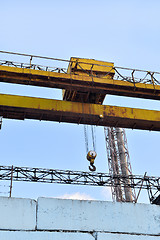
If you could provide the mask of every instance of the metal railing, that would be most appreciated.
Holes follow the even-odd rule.
[[[0,65],[10,66],[14,67],[25,68],[30,68],[32,69],[45,71],[58,72],[67,73],[67,69],[66,68],[45,66],[37,64],[33,64],[32,61],[34,59],[39,59],[50,60],[58,62],[75,63],[79,66],[79,68],[90,76],[92,77],[103,78],[107,75],[113,70],[115,70],[114,80],[120,80],[129,82],[134,84],[140,83],[156,85],[160,85],[160,72],[154,71],[150,71],[131,68],[128,68],[116,66],[113,67],[101,64],[94,64],[82,62],[79,59],[78,63],[76,60],[69,60],[57,58],[47,57],[36,55],[17,53],[4,51],[0,51],[0,54],[14,55],[18,56],[29,57],[29,63],[22,63],[11,61],[4,60],[0,60]],[[107,68],[110,67],[110,71],[104,76],[104,75],[100,76],[92,75],[90,71],[86,71],[82,66],[81,64],[91,65],[91,71],[94,65],[103,67],[102,66]],[[137,76],[135,76],[141,73],[141,77]]]

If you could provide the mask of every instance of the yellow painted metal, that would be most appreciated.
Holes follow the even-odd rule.
[[[86,159],[87,157],[87,159],[90,163],[89,170],[92,171],[96,171],[96,167],[94,166],[94,162],[97,155],[97,153],[95,151],[91,150],[87,153]]]
[[[145,129],[159,131],[160,129],[160,111],[147,110],[141,109],[112,106],[93,104],[74,102],[39,98],[19,96],[0,94],[0,115],[5,118],[22,119],[28,118],[29,119],[33,119],[55,121],[63,122],[88,124],[92,125],[108,126],[121,127],[141,129]]]
[[[68,73],[72,73],[73,72],[78,74],[82,74],[86,75],[88,71],[94,75],[100,74],[104,77],[108,78],[109,77],[105,76],[107,72],[111,79],[112,77],[115,73],[114,67],[114,63],[101,61],[96,60],[92,59],[80,58],[75,57],[71,57],[70,60],[70,62],[68,68]]]
[[[94,164],[95,159],[97,155],[97,153],[95,151],[91,150],[87,153],[86,159],[87,158],[88,161],[90,161],[90,163]]]
[[[70,74],[80,75],[94,77],[92,76],[100,77],[108,79],[113,79],[114,73],[115,75],[114,65],[113,63],[107,62],[98,61],[93,59],[75,58],[71,57],[67,72]],[[78,102],[102,104],[106,95],[106,93],[99,91],[95,93],[94,91],[94,94],[92,89],[91,89],[86,92],[86,90],[71,90],[66,89],[64,90],[63,91],[63,100],[70,101]]]
[[[160,100],[160,86],[158,85],[139,83],[134,83],[112,79],[108,76],[107,78],[99,77],[92,77],[85,75],[66,74],[39,70],[27,69],[12,67],[4,66],[0,66],[0,82],[4,82],[21,84],[38,86],[54,88],[85,91],[88,92],[100,92],[103,94],[108,94],[125,96],[134,97],[153,99]]]

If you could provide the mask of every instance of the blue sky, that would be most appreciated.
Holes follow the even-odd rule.
[[[0,8],[0,45],[2,50],[68,59],[72,56],[81,57],[114,62],[116,66],[130,67],[155,71],[160,71],[160,17],[159,13],[160,9],[160,2],[155,0],[151,1],[117,1],[102,1],[104,0],[96,1],[65,1],[61,0],[57,1],[33,1],[29,0],[25,1],[7,1],[1,1]],[[2,130],[0,131],[1,153],[0,165],[8,165],[38,167],[80,170],[88,171],[88,163],[85,157],[85,148],[83,130],[83,126],[61,123],[43,122],[28,120],[23,121],[9,120],[4,119]],[[159,175],[160,166],[159,161],[159,148],[160,132],[154,132],[135,130],[126,130],[131,161],[134,174],[143,174],[147,170],[148,175]],[[111,200],[109,191],[101,188],[40,184],[20,183],[13,183],[13,196],[37,198],[39,196],[47,196],[54,197],[61,196],[65,194],[73,194],[77,193],[82,195],[86,194],[94,199]],[[5,84],[0,83],[0,92],[4,93],[61,99],[61,90],[46,89]],[[105,104],[160,110],[160,106],[158,101],[118,97],[108,95],[105,100]],[[97,143],[97,151],[98,155],[96,161],[97,171],[108,172],[107,161],[104,138],[103,128],[99,127],[96,129]],[[7,59],[22,62],[28,62],[29,58],[15,57],[1,54],[0,59]],[[66,67],[66,63],[54,63],[50,61],[41,60],[36,63],[53,66],[53,65]],[[141,201],[146,201],[146,195],[143,195]],[[3,189],[8,192],[8,187]]]

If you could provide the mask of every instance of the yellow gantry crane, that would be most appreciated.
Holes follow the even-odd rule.
[[[30,63],[28,64],[0,60],[0,82],[28,85],[51,88],[57,88],[62,89],[63,100],[58,100],[21,96],[5,94],[0,94],[0,116],[4,118],[17,119],[21,120],[28,119],[32,119],[63,122],[112,127],[108,130],[111,136],[108,145],[110,150],[109,155],[111,160],[112,170],[118,174],[120,168],[116,170],[118,165],[118,161],[113,154],[118,149],[120,154],[119,156],[122,174],[129,174],[128,168],[129,161],[127,162],[125,154],[125,145],[120,143],[124,141],[119,141],[123,136],[121,129],[122,127],[127,128],[160,131],[160,111],[104,105],[103,104],[106,94],[132,97],[148,99],[160,100],[160,83],[155,76],[160,76],[160,73],[127,68],[115,67],[114,63],[99,61],[91,59],[86,59],[71,57],[70,61],[59,59],[42,57],[24,54],[17,54],[30,57]],[[66,72],[61,68],[51,68],[38,65],[32,64],[32,59],[38,57],[53,60],[58,60],[68,62],[68,68]],[[120,186],[114,189],[118,201],[132,201],[135,199],[134,192],[128,187],[122,190]],[[97,155],[95,151],[88,151],[87,158],[90,163],[90,170],[95,171],[94,161]],[[137,73],[145,74],[143,78],[136,77]],[[127,71],[131,74],[126,77],[121,72]],[[7,52],[0,51],[0,53],[4,53],[15,54]],[[117,129],[114,134],[116,127]]]
[[[19,96],[4,94],[0,94],[0,116],[7,118],[24,120],[25,119],[32,119],[73,123],[94,125],[116,127],[122,127],[136,129],[141,129],[159,131],[160,129],[160,112],[158,111],[114,106],[102,105],[104,99],[106,94],[118,95],[131,97],[135,97],[160,100],[160,86],[154,76],[154,74],[160,74],[158,73],[143,71],[150,79],[145,82],[138,81],[134,76],[135,72],[141,70],[130,69],[132,74],[130,78],[123,77],[119,72],[119,67],[114,67],[113,63],[99,61],[87,59],[71,58],[69,62],[67,73],[55,72],[51,71],[47,68],[43,69],[42,68],[30,63],[27,67],[22,63],[18,65],[3,61],[0,62],[0,82],[29,85],[52,88],[58,88],[63,89],[63,100],[57,100],[23,96]],[[115,73],[119,73],[120,79],[114,79]]]

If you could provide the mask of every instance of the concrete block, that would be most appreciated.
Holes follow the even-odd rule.
[[[154,236],[140,235],[136,235],[124,234],[120,234],[104,233],[98,233],[97,238],[97,240],[160,240],[160,236]]]
[[[3,240],[45,240],[43,239],[48,240],[94,240],[93,236],[91,234],[87,233],[72,233],[54,232],[36,232],[38,231],[33,232],[17,231],[0,231],[0,239]]]
[[[29,199],[10,198],[4,197],[0,197],[0,229],[6,230],[4,229],[11,230],[34,230],[36,227],[36,201]]]
[[[91,231],[99,231],[127,233],[150,234],[160,234],[160,206],[145,204],[119,203],[96,201],[91,201],[69,200],[49,198],[39,198],[38,201],[37,224],[37,229],[42,230],[68,230]]]

